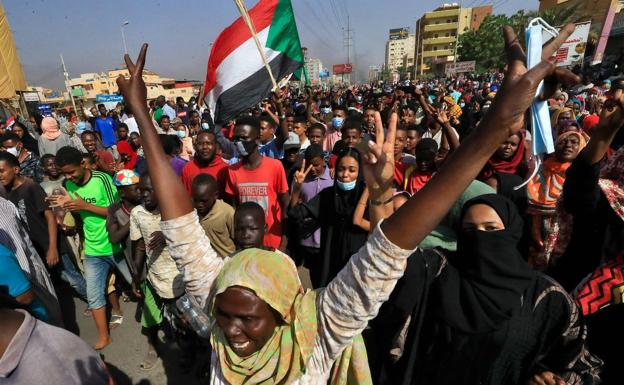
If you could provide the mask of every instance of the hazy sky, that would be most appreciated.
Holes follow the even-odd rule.
[[[123,48],[120,27],[125,20],[130,22],[125,28],[129,52],[134,59],[142,42],[148,42],[150,46],[146,67],[168,77],[204,80],[210,44],[222,30],[240,16],[233,0],[2,0],[29,84],[55,88],[64,87],[59,55],[63,54],[71,78],[86,72],[98,72],[119,67],[123,60]],[[343,44],[343,32],[348,14],[353,32],[354,67],[359,68],[359,76],[366,76],[369,66],[380,64],[384,61],[385,42],[390,28],[408,26],[414,29],[416,19],[424,13],[442,5],[443,1],[427,0],[292,0],[302,45],[309,48],[309,57],[319,57],[326,67],[346,61],[346,50]],[[519,9],[537,9],[539,0],[494,0],[494,13],[512,13]],[[464,6],[483,5],[488,0],[464,0]],[[257,1],[246,0],[247,7],[252,7]]]

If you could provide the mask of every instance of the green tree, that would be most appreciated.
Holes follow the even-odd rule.
[[[498,68],[504,66],[504,57],[503,50],[504,42],[501,33],[501,27],[510,23],[510,18],[505,15],[488,15],[481,24],[479,29],[468,31],[459,36],[457,52],[460,60],[476,60],[477,71],[481,72],[491,68]]]
[[[525,29],[532,18],[540,17],[553,26],[560,26],[570,22],[576,23],[590,18],[580,10],[581,2],[577,2],[568,7],[550,9],[542,12],[521,10],[509,17],[505,15],[489,15],[484,20],[477,31],[468,31],[459,36],[457,53],[460,60],[476,60],[477,71],[481,72],[493,68],[502,68],[505,61],[503,50],[504,43],[501,31],[502,25],[510,25],[516,33],[522,46],[525,47]]]

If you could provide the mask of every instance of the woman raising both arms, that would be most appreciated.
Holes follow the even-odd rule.
[[[184,187],[169,165],[147,111],[145,86],[142,77],[147,45],[143,45],[136,64],[126,55],[125,59],[131,78],[119,77],[117,81],[122,94],[133,110],[139,126],[153,185],[161,205],[162,227],[172,256],[183,273],[187,292],[194,296],[216,322],[211,333],[212,351],[211,384],[327,384],[371,384],[371,379],[360,334],[388,297],[405,268],[407,258],[422,240],[438,223],[502,142],[522,128],[523,115],[533,100],[537,86],[546,77],[554,87],[559,79],[568,82],[578,81],[575,75],[554,66],[548,59],[571,33],[573,26],[569,25],[544,50],[544,60],[529,72],[525,67],[523,53],[511,28],[505,27],[505,37],[508,55],[508,70],[505,81],[489,112],[478,128],[446,162],[434,179],[392,215],[392,195],[394,130],[389,128],[386,140],[381,126],[376,127],[378,141],[369,145],[370,153],[366,155],[363,170],[370,195],[371,227],[375,228],[364,247],[357,252],[338,275],[322,290],[304,292],[290,260],[275,253],[254,249],[244,250],[225,262],[212,250]]]

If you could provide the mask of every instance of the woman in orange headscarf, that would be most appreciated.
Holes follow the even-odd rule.
[[[553,156],[545,160],[540,171],[531,180],[527,186],[527,190],[529,205],[526,213],[532,217],[532,239],[537,250],[542,251],[544,244],[544,234],[550,227],[555,214],[557,201],[562,191],[565,178],[566,171],[578,154],[586,146],[586,141],[583,135],[577,131],[567,131],[558,136],[555,146],[555,152]]]

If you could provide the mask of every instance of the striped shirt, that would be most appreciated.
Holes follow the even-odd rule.
[[[25,272],[30,282],[44,288],[55,296],[55,291],[46,268],[31,241],[26,230],[25,224],[19,214],[15,205],[4,198],[0,197],[0,243],[15,254],[21,269]]]

